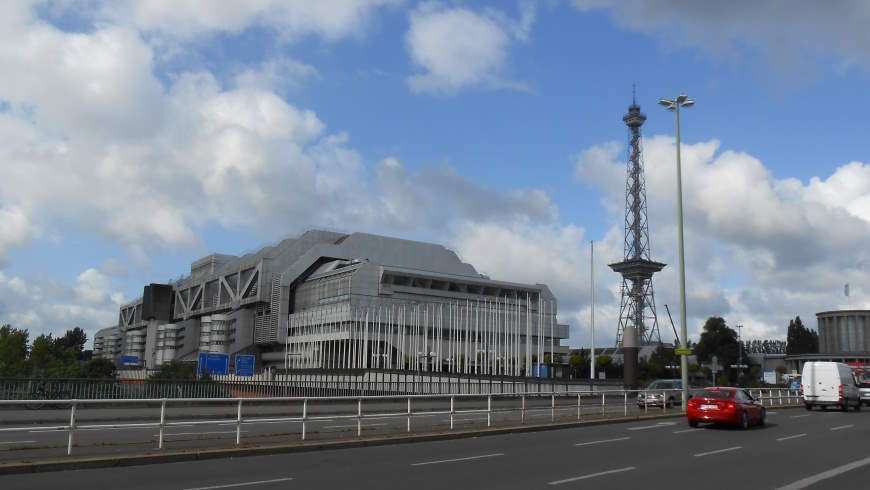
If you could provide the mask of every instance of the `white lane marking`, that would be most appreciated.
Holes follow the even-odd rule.
[[[0,441],[0,445],[25,444],[36,443],[36,441],[34,440],[23,440],[21,441]]]
[[[172,436],[193,435],[198,435],[221,434],[234,434],[237,432],[234,430],[232,431],[215,431],[193,432],[171,433],[164,433],[164,437]],[[246,430],[239,431],[243,433],[249,432]],[[159,437],[159,434],[154,434],[153,437]]]
[[[584,446],[604,443],[620,441],[628,440],[631,438],[629,437],[622,437],[618,438],[610,439],[594,441],[580,443],[576,443],[575,446]]]
[[[349,424],[347,425],[338,425],[324,426],[323,429],[342,428],[356,428],[358,424]],[[378,424],[374,424],[362,423],[363,428],[369,427],[384,426],[389,424],[384,423]]]
[[[841,426],[833,427],[829,430],[833,431],[840,430],[854,427],[853,423],[848,425],[845,425]]]
[[[642,430],[672,426],[676,424],[676,422],[661,422],[654,425],[644,426],[631,427],[626,430],[632,431]]]
[[[704,430],[705,429],[697,428],[689,428],[691,429],[687,429],[675,431],[672,433],[676,434],[679,434],[692,432]]]
[[[776,415],[779,413],[775,411],[769,411],[768,410],[767,415]]]
[[[631,471],[637,468],[632,466],[628,467],[611,470],[604,471],[595,473],[556,481],[548,482],[548,485],[559,485],[564,483],[568,483],[580,480],[598,477],[611,474],[624,472]]]
[[[797,415],[791,416],[789,417],[794,419],[797,418],[801,418],[810,416],[810,414],[805,414],[801,415]]]
[[[505,454],[503,453],[492,453],[494,454],[489,454],[460,458],[422,462],[416,463],[412,463],[411,466],[419,466],[452,462],[456,462],[488,458],[502,456]]]
[[[824,472],[801,479],[779,488],[776,490],[799,490],[810,486],[821,481],[838,476],[839,475],[866,465],[870,463],[870,457],[862,459],[828,470]]]
[[[282,478],[267,480],[247,482],[230,484],[218,485],[202,487],[188,488],[183,490],[213,490],[217,489],[237,487],[258,485],[262,484],[273,483],[288,481],[293,480],[292,476],[286,478]]]
[[[742,446],[737,446],[733,447],[717,450],[700,453],[693,455],[696,457],[702,457],[715,454],[742,449]]]
[[[805,433],[800,433],[802,434],[791,435],[793,436],[788,436],[776,439],[778,442],[792,439],[799,438],[807,436],[807,434]]]

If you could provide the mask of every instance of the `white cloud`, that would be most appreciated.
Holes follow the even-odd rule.
[[[655,35],[671,46],[699,48],[719,56],[734,58],[747,48],[761,53],[766,62],[789,74],[815,61],[822,55],[834,55],[841,67],[862,66],[865,70],[870,69],[870,36],[866,27],[870,19],[870,5],[866,2],[828,2],[798,1],[759,2],[743,0],[726,2],[687,2],[676,0],[650,2],[642,0],[573,0],[573,4],[580,10],[607,9],[622,26]]]
[[[9,279],[0,273],[0,324],[9,323],[16,327],[29,329],[32,338],[44,333],[60,334],[76,326],[83,328],[91,340],[96,330],[117,323],[118,307],[124,300],[123,295],[116,290],[117,284],[97,269],[89,268],[78,275],[74,288],[52,279],[37,278],[26,280],[16,276]]]
[[[3,255],[11,246],[19,246],[27,242],[30,238],[33,232],[31,224],[21,208],[15,207],[5,208],[0,206],[0,268],[2,268],[7,260]]]
[[[360,36],[372,21],[374,11],[385,6],[394,6],[400,4],[402,0],[329,0],[307,1],[257,0],[215,2],[210,0],[161,0],[141,1],[125,0],[103,2],[98,18],[121,24],[130,24],[143,31],[160,33],[171,37],[185,39],[217,32],[238,33],[257,25],[272,28],[287,40],[295,40],[308,35],[318,35],[327,40],[335,40],[350,36]]]
[[[523,88],[522,84],[509,80],[504,76],[509,47],[515,42],[527,40],[534,20],[534,8],[532,3],[524,4],[521,20],[513,21],[502,12],[493,9],[478,13],[463,7],[449,7],[436,3],[425,3],[410,14],[410,28],[406,36],[406,42],[412,62],[424,72],[408,77],[408,84],[413,92],[444,93],[450,94],[465,88],[480,86],[490,88]]]

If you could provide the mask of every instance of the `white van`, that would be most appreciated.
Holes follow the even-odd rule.
[[[806,410],[811,410],[815,405],[824,408],[828,406],[837,406],[845,411],[851,404],[856,410],[860,410],[861,404],[857,381],[850,367],[846,364],[834,362],[806,362],[803,367],[801,383]]]

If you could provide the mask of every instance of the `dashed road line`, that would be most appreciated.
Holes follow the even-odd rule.
[[[779,438],[775,440],[779,442],[794,439],[804,437],[808,435],[805,433],[800,433],[802,434],[798,434]]]
[[[420,466],[453,462],[457,462],[488,458],[503,456],[505,453],[493,453],[491,454],[479,455],[462,458],[458,458],[442,460],[429,461],[416,463],[412,463],[411,466]]]
[[[742,449],[742,446],[736,446],[734,447],[726,448],[722,449],[705,452],[699,453],[694,455],[694,457],[704,457],[710,455],[722,453],[737,450]]]
[[[672,433],[676,434],[679,434],[693,432],[704,430],[705,429],[697,428],[689,428],[691,429],[687,429],[675,431]]]
[[[808,417],[812,414],[804,414],[800,415],[795,415],[789,417],[795,419],[800,418]]]
[[[0,441],[0,445],[25,444],[29,444],[38,442],[37,441],[33,440],[23,440],[21,441]]]
[[[255,481],[238,483],[218,485],[202,487],[190,488],[184,490],[213,490],[227,488],[232,488],[237,487],[259,485],[263,484],[283,482],[293,480],[293,477],[285,477],[287,478],[282,478],[267,480]]]
[[[854,427],[854,424],[848,424],[850,425],[846,425],[834,427],[830,428],[831,431],[833,431],[845,429]]]
[[[659,428],[676,425],[676,422],[661,422],[654,425],[644,426],[639,426],[627,428],[627,430],[632,431],[651,429],[655,428]]]
[[[548,485],[558,485],[601,476],[612,474],[625,472],[634,470],[637,468],[632,466],[628,467],[610,470],[584,475],[579,476],[556,481],[548,482]]]
[[[621,438],[616,438],[603,440],[593,441],[580,443],[576,443],[575,446],[583,446],[599,444],[611,442],[614,442],[628,440],[631,438],[629,437],[619,437]]]

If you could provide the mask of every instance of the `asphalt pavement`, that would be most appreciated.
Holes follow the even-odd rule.
[[[769,409],[767,425],[745,430],[707,426],[690,429],[683,418],[637,421],[540,432],[506,434],[474,438],[406,444],[153,465],[0,476],[0,488],[30,489],[45,488],[88,489],[98,488],[199,490],[229,488],[273,489],[318,488],[388,489],[393,488],[497,488],[502,489],[557,488],[677,488],[730,489],[867,488],[870,480],[870,412],[805,411],[800,409]]]

